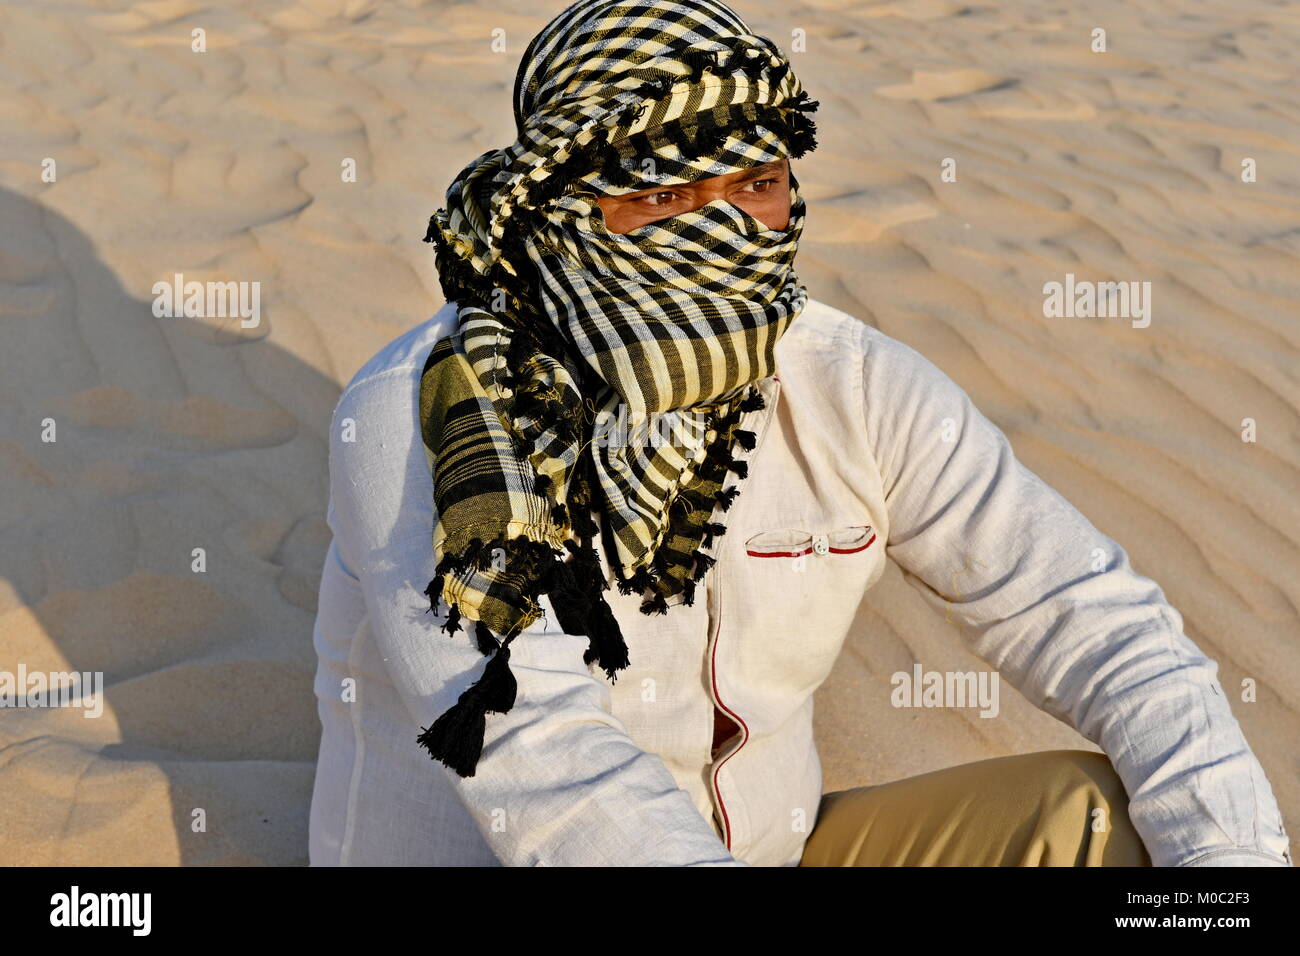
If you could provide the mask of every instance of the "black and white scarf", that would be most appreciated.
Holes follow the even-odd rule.
[[[448,604],[443,629],[454,635],[468,619],[487,662],[482,677],[419,737],[419,744],[462,776],[472,776],[482,751],[486,713],[509,711],[516,696],[508,645],[543,612],[538,598],[545,593],[563,631],[589,637],[586,663],[597,663],[611,679],[629,662],[626,643],[602,592],[609,587],[594,543],[600,538],[620,591],[641,594],[646,614],[693,602],[695,586],[714,561],[707,551],[726,527],[717,519],[738,492],[724,487],[729,472],[743,479],[754,434],[738,427],[743,414],[763,406],[754,383],[774,373],[774,345],[807,301],[792,265],[806,212],[792,172],[789,227],[775,231],[723,199],[618,235],[607,230],[595,197],[681,184],[802,155],[815,146],[815,126],[805,113],[816,110],[778,49],[716,0],[582,0],[561,13],[528,45],[514,87],[517,142],[479,157],[457,176],[428,226],[443,292],[458,305],[457,329],[433,348],[423,370],[420,397],[422,435],[434,481],[436,571],[427,591],[431,611]]]

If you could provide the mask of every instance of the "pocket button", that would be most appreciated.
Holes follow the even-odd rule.
[[[828,554],[830,549],[828,536],[824,534],[819,534],[813,536],[813,550],[816,554],[821,555]]]

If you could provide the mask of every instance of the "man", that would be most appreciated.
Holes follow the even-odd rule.
[[[912,350],[806,295],[792,266],[806,211],[790,163],[815,145],[811,102],[780,52],[716,0],[583,0],[561,13],[528,46],[514,88],[517,142],[476,159],[456,178],[428,229],[448,306],[372,358],[345,389],[332,423],[330,524],[335,534],[322,582],[316,637],[322,744],[310,826],[313,864],[713,865],[1289,865],[1288,844],[1273,795],[1229,708],[1213,664],[1189,640],[1158,586],[1133,572],[1124,551],[1015,460],[1007,441],[950,379]],[[993,760],[825,797],[811,726],[812,694],[830,672],[863,595],[884,571],[886,552],[976,633],[972,648],[1037,705],[1072,725],[1106,752],[1056,751]]]

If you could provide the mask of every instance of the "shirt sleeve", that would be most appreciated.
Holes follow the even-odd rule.
[[[488,714],[483,753],[474,776],[466,779],[428,758],[429,774],[445,773],[501,863],[519,866],[611,865],[740,866],[658,756],[640,750],[610,711],[610,689],[582,661],[588,640],[539,623],[512,641],[510,665],[518,685],[516,704],[508,714]],[[419,433],[417,370],[405,367],[380,372],[349,387],[335,409],[330,438],[330,520],[339,559],[360,584],[373,633],[410,718],[409,747],[418,751],[417,735],[455,702],[463,690],[480,677],[486,660],[464,630],[452,636],[441,631],[423,592],[432,574],[432,482]]]
[[[1016,459],[1005,435],[976,409],[964,391],[918,352],[864,325],[864,398],[868,437],[880,470],[889,524],[887,553],[932,606],[950,613],[970,637],[973,650],[1038,707],[1069,724],[1107,753],[1130,797],[1129,814],[1156,866],[1290,865],[1288,842],[1274,795],[1231,710],[1217,676],[1218,667],[1183,632],[1183,620],[1153,581],[1135,572],[1125,551]]]

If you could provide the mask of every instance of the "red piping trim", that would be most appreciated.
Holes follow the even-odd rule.
[[[876,539],[874,533],[871,538],[864,544],[854,548],[837,548],[831,547],[829,552],[842,554],[855,553],[865,549],[871,545]]]
[[[810,547],[798,552],[758,552],[747,549],[746,553],[751,556],[758,557],[796,557],[811,553],[813,549]]]
[[[795,552],[758,552],[747,549],[746,553],[751,556],[768,558],[783,557],[796,557],[812,553],[814,548],[810,547],[801,551]],[[865,544],[852,548],[829,548],[830,553],[845,554],[856,553],[869,547],[877,539],[874,533]]]
[[[718,775],[723,765],[742,749],[747,742],[750,733],[743,719],[723,703],[718,690],[717,681],[716,652],[721,633],[722,615],[721,601],[719,597],[718,624],[711,656],[711,676],[715,700],[727,715],[731,717],[742,727],[743,733],[741,743],[725,758],[715,766],[713,773],[713,788],[722,812],[725,834],[724,838],[727,849],[731,851],[731,828],[729,818],[718,782]]]

